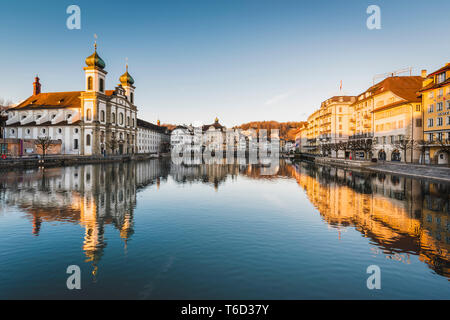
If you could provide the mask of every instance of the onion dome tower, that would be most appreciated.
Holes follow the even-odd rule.
[[[97,50],[97,45],[95,41],[94,48],[94,53],[85,59],[86,67],[84,67],[85,73],[86,88],[85,92],[97,92],[104,93],[105,89],[105,80],[107,72],[104,69],[106,65],[102,58],[98,55]]]

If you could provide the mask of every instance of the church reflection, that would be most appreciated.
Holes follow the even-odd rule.
[[[338,237],[341,237],[344,227],[353,226],[380,249],[374,252],[385,254],[387,258],[393,258],[408,263],[410,254],[418,255],[420,260],[428,264],[436,273],[450,278],[450,232],[449,205],[450,185],[430,182],[384,174],[373,174],[323,166],[316,166],[306,163],[298,163],[290,167],[293,176],[304,190],[311,203],[316,207],[325,221],[331,226],[338,230]]]
[[[157,160],[146,162],[134,162],[95,165],[87,165],[70,167],[48,168],[44,170],[34,170],[5,172],[0,178],[1,190],[1,203],[7,206],[16,206],[24,212],[32,222],[32,235],[39,236],[43,223],[49,223],[57,221],[74,223],[78,224],[84,228],[84,237],[82,245],[82,249],[86,257],[85,261],[92,263],[94,277],[97,271],[97,264],[103,255],[103,251],[107,244],[104,235],[106,225],[113,225],[126,248],[127,242],[134,233],[133,212],[136,205],[136,192],[141,188],[145,188],[150,185],[159,186],[161,179],[167,179],[167,168]]]

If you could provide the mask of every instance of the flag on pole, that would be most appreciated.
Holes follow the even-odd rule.
[[[342,91],[342,79],[340,82],[340,91]]]

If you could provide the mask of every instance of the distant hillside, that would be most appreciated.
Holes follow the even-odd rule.
[[[238,128],[243,130],[247,130],[251,128],[259,132],[259,129],[264,129],[270,132],[270,129],[279,129],[280,134],[280,138],[288,140],[295,140],[295,136],[299,129],[303,127],[307,122],[288,122],[266,121],[254,121],[237,126],[232,128]]]

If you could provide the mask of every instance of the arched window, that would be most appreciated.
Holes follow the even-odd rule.
[[[130,124],[130,117],[127,117],[127,126],[131,125]]]
[[[87,109],[86,114],[86,120],[91,121],[92,114],[91,113],[91,109]]]
[[[101,122],[104,122],[105,120],[105,112],[103,109],[101,112]]]
[[[123,125],[124,118],[123,113],[120,113],[119,116],[119,124],[122,125]]]
[[[116,117],[115,113],[112,113],[112,123],[114,124],[116,121]]]
[[[88,90],[92,90],[93,88],[93,80],[91,76],[89,76],[87,80],[87,88]]]
[[[103,92],[104,90],[104,79],[101,78],[99,84],[99,88],[100,92]]]
[[[135,104],[134,103],[134,93],[132,92],[130,93],[130,97],[131,103]]]
[[[86,146],[90,146],[91,144],[91,135],[89,134],[87,134],[86,139]]]

